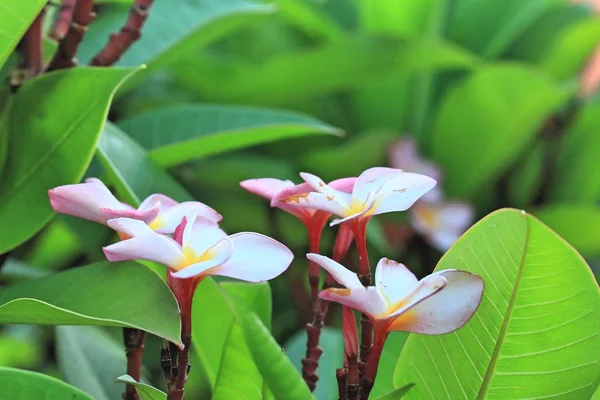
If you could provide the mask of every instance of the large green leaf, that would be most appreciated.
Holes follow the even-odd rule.
[[[149,70],[169,64],[195,52],[200,48],[216,40],[241,25],[255,21],[256,17],[271,13],[276,9],[272,6],[248,0],[230,0],[225,2],[218,0],[188,0],[173,7],[171,3],[159,1],[154,3],[142,31],[142,35],[121,58],[117,65],[130,65],[148,64]],[[92,58],[106,43],[110,34],[119,30],[123,25],[129,11],[129,7],[114,7],[104,12],[93,22],[78,51],[78,57],[85,62],[89,62]]]
[[[562,239],[532,216],[516,210],[504,209],[490,215],[471,228],[443,257],[437,266],[436,271],[452,268],[469,271],[480,275],[485,281],[484,295],[479,309],[466,326],[453,333],[437,336],[411,335],[404,348],[395,373],[395,386],[400,387],[408,383],[416,383],[405,398],[434,399],[446,398],[459,399],[589,398],[599,383],[598,355],[600,351],[600,293],[590,269],[578,253]]]
[[[308,36],[316,39],[331,40],[331,41],[338,40],[343,36],[343,31],[340,25],[320,10],[314,3],[303,0],[276,0],[275,3],[279,14],[290,24],[296,27]]]
[[[191,104],[185,104],[151,111],[119,122],[119,126],[150,152],[153,159],[161,166],[170,166],[224,152],[257,145],[306,135],[323,134],[342,135],[343,131],[308,116],[288,111],[244,107]]]
[[[535,211],[534,215],[551,228],[572,245],[585,257],[595,257],[600,256],[600,209],[593,205],[563,204],[542,207]]]
[[[156,273],[141,265],[133,262],[117,263],[102,262],[69,270],[55,275],[25,282],[0,290],[0,324],[76,325],[128,326],[141,329],[176,343],[180,343],[180,327],[178,306],[172,294]]]
[[[0,36],[2,39],[0,42],[0,67],[2,66],[36,16],[45,4],[46,0],[32,0],[24,2],[16,2],[12,0],[0,0]]]
[[[337,395],[338,391],[336,376],[336,369],[343,367],[343,361],[344,349],[342,333],[339,329],[334,329],[323,327],[318,345],[324,350],[319,363],[319,367],[317,371],[319,378],[316,389],[313,394],[317,400],[329,400],[333,398]],[[307,334],[305,330],[301,330],[289,339],[284,345],[285,353],[300,373],[302,366],[301,360],[306,357]]]
[[[388,393],[376,398],[376,400],[398,400],[402,398],[411,390],[414,385],[413,383],[409,384],[401,388],[397,389],[396,389]]]
[[[226,400],[233,399],[262,400],[263,396],[263,383],[262,378],[252,359],[250,351],[244,339],[243,332],[239,324],[234,323],[231,327],[224,347],[219,369],[213,393],[212,400]]]
[[[10,368],[0,367],[0,392],[4,398],[14,400],[32,400],[36,399],[55,400],[62,400],[66,399],[79,400],[94,400],[90,396],[76,388],[52,377],[35,372]]]
[[[232,310],[230,295],[234,294],[236,300],[241,298],[251,312],[258,312],[265,324],[270,324],[271,296],[268,284],[253,284],[224,282],[219,284],[213,279],[205,278],[195,291],[192,313],[192,332],[195,351],[199,358],[210,385],[214,386],[218,376],[222,356],[230,330],[235,321],[235,316]]]
[[[276,399],[312,399],[311,394],[299,373],[291,362],[285,355],[277,342],[273,337],[267,328],[256,314],[248,310],[245,305],[238,302],[235,306],[237,318],[243,330],[247,345],[250,350],[255,364],[262,375],[268,387]]]
[[[90,161],[107,114],[111,99],[117,87],[136,70],[129,68],[100,69],[92,68],[78,68],[72,70],[50,73],[25,83],[14,97],[10,115],[9,132],[9,155],[0,189],[0,224],[11,229],[3,229],[0,233],[0,253],[7,251],[28,239],[52,217],[53,213],[48,200],[47,191],[55,186],[79,182]],[[64,103],[68,98],[69,106],[61,107],[55,105]]]
[[[467,197],[475,195],[478,189],[487,184],[509,166],[534,137],[545,118],[565,100],[569,92],[562,89],[538,72],[519,65],[496,65],[483,68],[445,94],[435,120],[431,151],[434,159],[444,171],[445,181],[445,189],[450,196]]]
[[[492,58],[500,55],[532,24],[546,11],[555,4],[564,0],[532,0],[528,1],[516,0],[506,0],[501,2],[474,0],[458,0],[453,10],[449,34],[453,40],[481,54],[487,58]]]
[[[96,400],[108,400],[119,399],[124,391],[124,386],[115,383],[115,377],[125,373],[127,361],[121,344],[98,327],[85,327],[61,326],[56,328],[56,349],[59,368],[65,381],[89,394]]]
[[[597,155],[600,151],[600,100],[587,104],[581,109],[572,125],[567,131],[561,144],[555,166],[557,172],[550,184],[548,196],[552,201],[569,202],[596,202],[600,197],[600,172]]]
[[[247,104],[275,104],[284,103],[322,93],[355,88],[392,76],[402,75],[411,71],[453,67],[469,67],[474,61],[470,54],[450,44],[438,41],[416,39],[394,40],[377,39],[368,37],[351,37],[312,49],[285,54],[267,60],[261,64],[236,62],[217,69],[211,64],[207,64],[203,61],[183,63],[177,66],[178,76],[191,88],[196,90],[206,98],[215,101],[230,102],[243,102]]]
[[[98,145],[97,154],[111,182],[115,187],[121,199],[133,205],[137,205],[146,197],[154,193],[162,193],[172,197],[179,201],[191,200],[191,196],[174,180],[151,160],[144,149],[116,126],[107,121]]]
[[[132,385],[136,388],[137,393],[141,400],[167,400],[167,395],[163,392],[147,384],[141,383],[134,380],[130,375],[124,375],[117,378],[116,377],[116,381]]]

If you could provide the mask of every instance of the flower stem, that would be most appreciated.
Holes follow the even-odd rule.
[[[368,400],[370,392],[374,384],[381,356],[385,342],[389,333],[387,330],[375,330],[375,340],[362,378],[361,387],[361,400]]]
[[[141,371],[144,348],[145,336],[145,332],[141,330],[133,328],[123,328],[123,337],[126,350],[127,360],[127,373],[139,383],[141,376]],[[139,397],[135,388],[133,385],[127,384],[125,392],[122,396],[124,400],[139,400]]]
[[[338,386],[339,400],[347,400],[348,396],[346,388],[347,388],[347,369],[345,368],[340,368],[336,369],[336,376],[338,384]]]

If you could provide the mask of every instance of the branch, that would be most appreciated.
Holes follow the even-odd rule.
[[[93,58],[90,64],[94,66],[110,66],[117,62],[125,51],[141,36],[141,30],[146,20],[150,8],[152,4],[153,0],[136,0],[134,5],[131,7],[128,18],[125,24],[118,33],[111,34],[108,42],[104,48]]]
[[[43,20],[45,13],[45,6],[36,17],[22,39],[20,47],[23,59],[21,63],[20,68],[27,71],[27,77],[32,77],[38,75],[43,69],[43,50],[42,46],[43,32]]]
[[[73,12],[73,17],[66,34],[60,42],[56,53],[49,65],[47,70],[51,71],[59,69],[64,69],[73,67],[77,65],[75,58],[78,47],[86,32],[89,24],[96,15],[92,10],[93,0],[77,0]]]
[[[145,332],[141,330],[133,328],[123,328],[123,337],[126,350],[127,360],[127,374],[139,382],[141,377],[141,372],[145,338]],[[139,397],[134,386],[127,383],[125,393],[121,396],[125,400],[139,400]]]
[[[58,16],[50,33],[49,34],[50,37],[58,41],[64,38],[68,30],[73,17],[74,8],[77,0],[63,0],[58,13]]]

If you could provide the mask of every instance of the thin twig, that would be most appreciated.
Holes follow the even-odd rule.
[[[72,20],[75,6],[76,0],[62,0],[58,15],[55,21],[52,29],[49,36],[57,41],[63,39],[67,32],[70,24]]]
[[[47,69],[49,71],[60,69],[64,69],[73,67],[77,65],[75,58],[78,47],[86,32],[89,24],[96,15],[92,10],[93,0],[77,0],[73,12],[73,16],[66,34],[63,39],[59,42],[59,46]]]
[[[145,332],[141,330],[132,328],[123,328],[123,335],[127,358],[127,374],[139,382],[141,377],[142,361],[144,349],[145,336]],[[135,388],[133,385],[127,384],[125,392],[121,397],[125,400],[139,400],[139,397]]]
[[[43,49],[42,45],[43,35],[43,21],[45,13],[45,6],[36,17],[26,32],[21,42],[20,46],[22,57],[20,68],[26,70],[28,78],[38,75],[43,69]]]
[[[110,66],[117,62],[132,44],[141,37],[141,30],[147,18],[150,7],[152,6],[153,0],[136,0],[134,4],[131,8],[125,24],[118,33],[111,34],[108,42],[105,46],[92,60],[90,64],[94,66]]]

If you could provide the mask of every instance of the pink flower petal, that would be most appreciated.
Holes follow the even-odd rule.
[[[480,276],[467,272],[455,270],[445,270],[430,275],[430,277],[443,277],[447,283],[443,289],[412,306],[407,307],[392,324],[391,329],[400,330],[424,334],[442,334],[454,331],[465,325],[475,312],[480,304],[483,293],[484,283]]]
[[[152,229],[160,233],[168,234],[173,233],[175,229],[179,224],[184,216],[185,217],[189,218],[194,215],[200,218],[206,219],[215,222],[220,222],[223,217],[210,207],[200,202],[194,201],[190,202],[184,202],[176,205],[159,214],[156,219],[152,221],[149,225]]]
[[[229,236],[229,238],[233,244],[233,253],[229,259],[223,264],[209,273],[215,275],[225,276],[251,282],[259,282],[273,279],[285,271],[291,263],[293,258],[293,253],[285,246],[272,238],[256,233],[243,232]]]
[[[139,211],[153,208],[157,203],[160,203],[162,212],[167,210],[172,207],[177,206],[178,202],[171,198],[165,195],[161,194],[152,194],[142,201],[142,202],[138,208]]]
[[[378,263],[375,274],[375,285],[379,291],[383,294],[389,305],[395,304],[402,300],[413,290],[418,283],[418,281],[414,274],[405,266],[392,260],[383,257]]]
[[[127,218],[141,220],[147,224],[154,220],[159,213],[161,209],[161,204],[156,202],[153,207],[142,210],[128,209],[121,209],[117,210],[106,208],[100,208],[100,215],[107,220],[111,219],[120,218]]]
[[[125,218],[112,219],[107,222],[108,226],[117,231],[123,233],[131,238],[103,248],[104,253],[109,261],[138,260],[144,260],[157,262],[172,267],[177,266],[185,260],[181,247],[175,241],[168,237],[155,232],[147,226],[144,222],[137,220]]]
[[[55,188],[48,191],[51,205],[55,211],[64,214],[70,215],[104,224],[106,224],[107,218],[100,213],[100,209],[104,208],[116,210],[128,210],[128,207],[123,206],[100,180],[93,178],[89,178],[85,183],[61,186]]]
[[[385,300],[383,297],[375,287],[368,287],[366,288],[362,286],[351,289],[331,288],[324,290],[319,293],[319,297],[325,300],[339,303],[357,310],[368,315],[374,320],[386,315],[388,308]]]
[[[262,178],[260,179],[251,179],[240,182],[240,186],[249,192],[270,200],[272,200],[276,194],[282,191],[282,190],[294,187],[294,183],[289,180],[285,181],[273,178]]]

